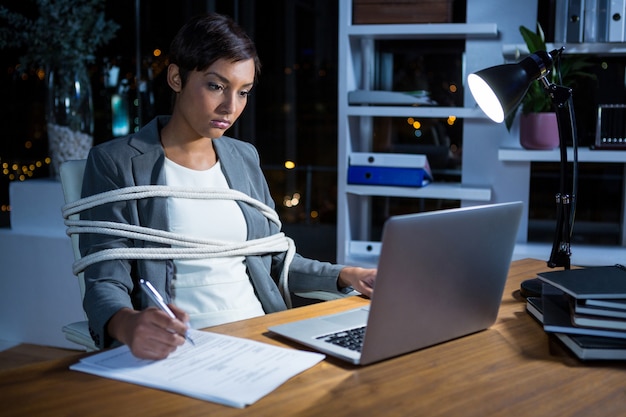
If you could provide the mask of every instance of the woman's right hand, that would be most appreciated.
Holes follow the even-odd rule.
[[[133,355],[139,358],[156,360],[165,358],[179,347],[185,343],[185,335],[188,327],[184,324],[188,321],[188,314],[171,305],[169,306],[178,318],[174,319],[164,312],[154,307],[150,307],[142,311],[138,311],[127,308],[120,309],[110,320],[107,329],[111,336],[129,347]]]

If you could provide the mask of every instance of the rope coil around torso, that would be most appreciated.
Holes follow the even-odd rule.
[[[239,191],[227,189],[177,187],[156,185],[127,187],[93,195],[64,205],[62,211],[68,235],[91,233],[136,239],[178,247],[150,248],[116,248],[104,249],[77,259],[73,265],[73,273],[77,275],[91,265],[101,261],[121,259],[149,259],[156,260],[179,259],[194,259],[236,256],[244,256],[286,252],[283,269],[279,281],[279,288],[287,306],[291,309],[291,301],[288,285],[288,270],[295,253],[295,243],[281,232],[266,237],[240,242],[204,239],[136,225],[106,221],[91,221],[74,218],[81,212],[108,203],[158,197],[172,197],[194,199],[212,199],[231,200],[244,202],[255,208],[280,229],[281,225],[278,215],[271,207]]]

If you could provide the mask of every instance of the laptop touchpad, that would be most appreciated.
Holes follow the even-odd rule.
[[[349,326],[360,325],[364,325],[367,323],[367,319],[369,311],[369,307],[347,312],[342,314],[337,314],[332,316],[321,318],[324,320],[337,324]]]

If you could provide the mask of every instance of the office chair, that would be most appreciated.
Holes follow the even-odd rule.
[[[82,182],[86,160],[71,160],[63,163],[60,167],[60,178],[66,204],[72,202],[77,201],[81,196]],[[78,344],[82,346],[88,351],[94,351],[98,350],[90,334],[87,320],[76,322],[63,326],[62,330],[67,340]],[[81,256],[79,248],[79,237],[76,233],[70,236],[75,260],[79,260]],[[81,296],[81,300],[84,295],[85,287],[83,272],[77,275]],[[78,218],[78,214],[72,216],[69,218]]]

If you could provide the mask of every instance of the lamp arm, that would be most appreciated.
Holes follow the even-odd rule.
[[[551,99],[556,113],[559,135],[560,163],[560,176],[559,191],[556,196],[557,210],[557,216],[556,229],[551,253],[548,263],[549,268],[562,267],[570,269],[570,258],[571,254],[570,243],[575,215],[578,183],[578,143],[571,89],[563,86],[546,83],[544,78],[544,86]],[[567,145],[570,141],[573,147],[572,184],[571,190],[567,191],[568,171]]]

